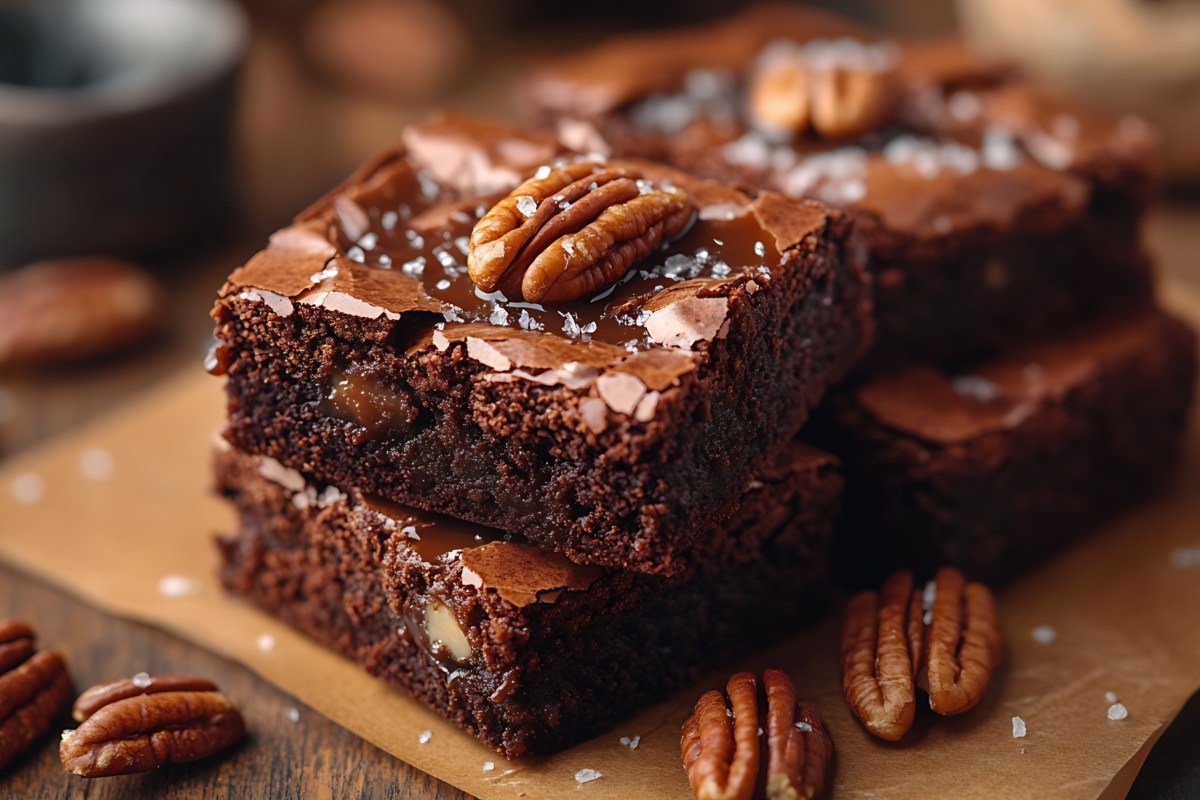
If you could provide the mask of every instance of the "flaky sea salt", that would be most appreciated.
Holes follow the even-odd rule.
[[[1127,719],[1128,715],[1128,709],[1120,702],[1111,704],[1107,711],[1107,718],[1112,721],[1121,721]]]
[[[952,380],[952,386],[955,392],[961,396],[971,398],[985,403],[994,401],[999,393],[998,387],[991,381],[976,375],[962,375]]]
[[[418,740],[419,744],[424,745],[428,743],[432,738],[432,731],[428,730],[423,730],[418,736]]]
[[[259,650],[263,652],[269,652],[275,649],[276,642],[274,636],[268,633],[264,633],[257,636],[256,644]]]
[[[298,708],[290,707],[285,710],[285,715],[289,721],[294,724],[299,722],[300,718],[300,712]]]
[[[147,672],[139,672],[132,677],[131,682],[136,688],[146,688],[152,685],[153,679]]]
[[[158,591],[161,596],[169,598],[174,598],[188,596],[196,593],[198,589],[197,581],[185,576],[172,574],[164,576],[158,582]]]
[[[601,773],[593,769],[585,768],[578,771],[575,775],[575,779],[577,783],[582,784],[597,780],[602,777]]]
[[[482,769],[483,772],[489,772],[494,771],[495,767],[495,763],[491,761],[483,762]]]
[[[811,724],[803,721],[798,721],[794,723],[796,729],[802,732],[811,732],[814,730]]]
[[[13,497],[18,503],[30,505],[40,502],[45,493],[45,485],[43,479],[35,473],[26,472],[18,475],[12,481],[10,488]]]
[[[1027,730],[1025,721],[1020,716],[1014,716],[1012,719],[1012,734],[1013,738],[1025,738]]]
[[[516,206],[518,211],[527,218],[533,215],[537,211],[538,204],[534,197],[527,195],[521,195],[516,198]]]
[[[1038,625],[1031,630],[1032,638],[1038,643],[1042,645],[1049,645],[1055,642],[1057,638],[1057,631],[1053,626],[1047,625]]]
[[[1115,692],[1109,691],[1105,693],[1105,701],[1111,704],[1118,702],[1118,697]]]
[[[1171,553],[1169,560],[1171,566],[1177,569],[1186,569],[1200,567],[1200,545],[1183,547],[1178,548]]]
[[[114,468],[114,460],[109,452],[101,448],[93,447],[82,452],[79,459],[79,468],[84,477],[93,481],[102,481],[111,476]]]

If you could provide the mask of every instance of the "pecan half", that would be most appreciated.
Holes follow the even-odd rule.
[[[786,52],[777,52],[763,60],[752,78],[748,94],[748,110],[754,123],[770,132],[801,135],[811,130],[824,139],[841,139],[855,137],[881,126],[893,116],[899,95],[893,71],[868,62],[840,61],[825,54],[815,59],[803,47]]]
[[[634,169],[612,168],[594,162],[578,162],[550,170],[544,177],[533,177],[520,185],[481,218],[471,233],[467,272],[478,287],[530,302],[563,302],[577,299],[620,280],[633,265],[650,254],[661,242],[680,235],[692,219],[694,206],[689,194],[676,187],[650,187]]]
[[[681,742],[681,756],[693,792],[698,800],[751,800],[757,781],[760,757],[756,679],[752,673],[740,672],[733,675],[727,683],[728,705],[725,695],[713,689],[701,696],[692,714],[684,724]]]
[[[936,593],[932,605],[932,619],[927,627],[925,653],[930,707],[938,714],[955,715],[973,708],[983,698],[1002,653],[1002,641],[994,597],[986,586],[975,582],[968,583],[960,571],[953,568],[942,568],[937,574],[935,583]]]
[[[35,652],[33,631],[23,623],[12,621],[0,621],[0,770],[38,739],[48,733],[69,702],[72,688],[66,665],[59,653],[52,651]]]
[[[68,772],[88,778],[103,777],[149,771],[168,763],[182,763],[209,757],[236,744],[245,734],[244,721],[239,711],[207,680],[182,676],[138,677],[93,687],[82,694],[75,706],[75,716],[82,721],[77,730],[64,732],[60,748],[60,759]]]
[[[848,605],[842,641],[843,682],[844,694],[851,709],[869,731],[880,738],[891,741],[899,741],[911,726],[915,715],[914,661],[909,644],[909,606],[913,597],[911,572],[897,572],[887,579],[880,594],[870,590],[856,595]]]
[[[763,744],[759,700],[755,675],[739,671],[728,680],[727,695],[715,690],[703,694],[682,729],[681,756],[694,794],[700,800],[749,800],[756,795]],[[779,670],[767,669],[762,677],[766,695],[765,722],[767,761],[765,793],[768,800],[812,799],[824,790],[827,767],[832,755],[832,742],[813,704],[798,701],[795,686],[787,675]]]
[[[946,566],[925,590],[914,589],[911,572],[901,571],[889,576],[880,594],[869,591],[855,596],[848,607],[843,637],[843,686],[850,708],[873,734],[891,741],[900,740],[911,726],[915,712],[914,692],[918,686],[928,692],[930,707],[941,715],[954,715],[971,709],[982,699],[1001,654],[1002,642],[993,595],[983,584],[967,583],[960,570]]]
[[[763,676],[767,699],[767,738],[768,760],[766,794],[768,800],[810,800],[824,792],[827,768],[833,752],[832,742],[814,704],[798,701],[796,687],[789,677],[780,670],[767,669]]]

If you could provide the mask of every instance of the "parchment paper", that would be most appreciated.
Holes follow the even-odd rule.
[[[233,515],[208,494],[210,446],[223,414],[219,382],[195,370],[110,417],[0,470],[0,558],[107,611],[148,622],[245,664],[316,710],[424,771],[483,798],[630,797],[688,798],[678,752],[679,727],[701,690],[722,684],[732,667],[654,707],[608,734],[553,757],[509,763],[422,707],[258,611],[224,596],[214,581],[213,533],[230,527]],[[838,620],[832,619],[736,666],[783,666],[791,672],[803,695],[818,702],[836,744],[835,798],[1024,797],[1090,798],[1123,796],[1154,740],[1200,684],[1200,504],[1200,434],[1193,425],[1182,468],[1159,500],[1116,523],[1001,594],[1001,609],[1007,644],[1004,666],[985,704],[964,717],[932,720],[923,713],[910,739],[897,747],[874,741],[854,722],[840,694],[837,651]],[[164,597],[159,582],[168,575],[195,580],[195,592]],[[1169,304],[1200,321],[1200,302],[1170,291]],[[1116,694],[1130,714],[1124,721],[1109,721],[1107,692]],[[1031,631],[1041,625],[1053,626],[1058,637],[1047,645],[1034,640]],[[1012,717],[1021,716],[1029,731],[1024,739],[1012,736]],[[603,776],[581,786],[574,777],[584,767]],[[642,737],[636,751],[619,743],[621,737]],[[259,646],[263,633],[275,637],[272,650]],[[426,745],[418,742],[423,730],[433,733]]]

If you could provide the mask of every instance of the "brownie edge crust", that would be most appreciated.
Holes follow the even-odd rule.
[[[597,734],[697,678],[704,671],[799,626],[824,605],[828,592],[828,550],[841,487],[834,459],[799,445],[761,473],[729,524],[699,545],[689,573],[666,578],[571,564],[561,556],[507,541],[496,531],[394,506],[362,495],[312,483],[277,462],[221,447],[216,456],[218,488],[239,512],[240,530],[220,543],[224,586],[354,661],[374,675],[402,689],[507,757],[556,751]]]

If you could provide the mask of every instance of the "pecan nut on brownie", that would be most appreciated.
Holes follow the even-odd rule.
[[[997,63],[975,56],[956,40],[898,42],[831,15],[797,7],[765,5],[703,27],[622,37],[541,67],[530,76],[525,91],[534,118],[576,148],[655,158],[708,177],[743,182],[796,196],[817,198],[846,209],[869,240],[876,283],[877,344],[863,371],[886,369],[908,361],[941,361],[1064,330],[1100,314],[1148,303],[1153,277],[1137,229],[1154,191],[1153,133],[1137,118],[1112,119],[1041,91]]]
[[[702,671],[797,627],[823,607],[828,594],[829,547],[841,486],[833,458],[803,445],[787,445],[744,490],[736,516],[697,546],[690,571],[677,576],[655,576],[581,565],[497,531],[315,483],[274,461],[224,447],[217,454],[218,485],[239,513],[239,532],[223,541],[221,576],[225,586],[355,661],[375,675],[403,689],[508,757],[560,749],[599,733],[699,676]]]
[[[869,343],[872,321],[864,262],[839,211],[769,192],[746,192],[641,161],[595,161],[568,154],[549,136],[476,120],[444,116],[407,130],[400,147],[380,157],[274,237],[266,249],[229,277],[214,311],[218,343],[210,368],[228,375],[228,438],[236,447],[304,471],[314,479],[512,532],[581,562],[670,575],[684,568],[688,546],[733,513],[741,487],[777,448],[791,439],[830,385],[840,380]]]
[[[839,392],[811,429],[817,439],[843,459],[847,481],[846,518],[838,535],[838,558],[851,578],[872,581],[901,565],[928,571],[948,561],[981,579],[996,581],[1010,579],[1160,489],[1177,457],[1194,396],[1196,376],[1196,336],[1186,325],[1160,311],[1146,311],[1096,324],[1056,339],[1017,346],[953,371],[919,365]]]

